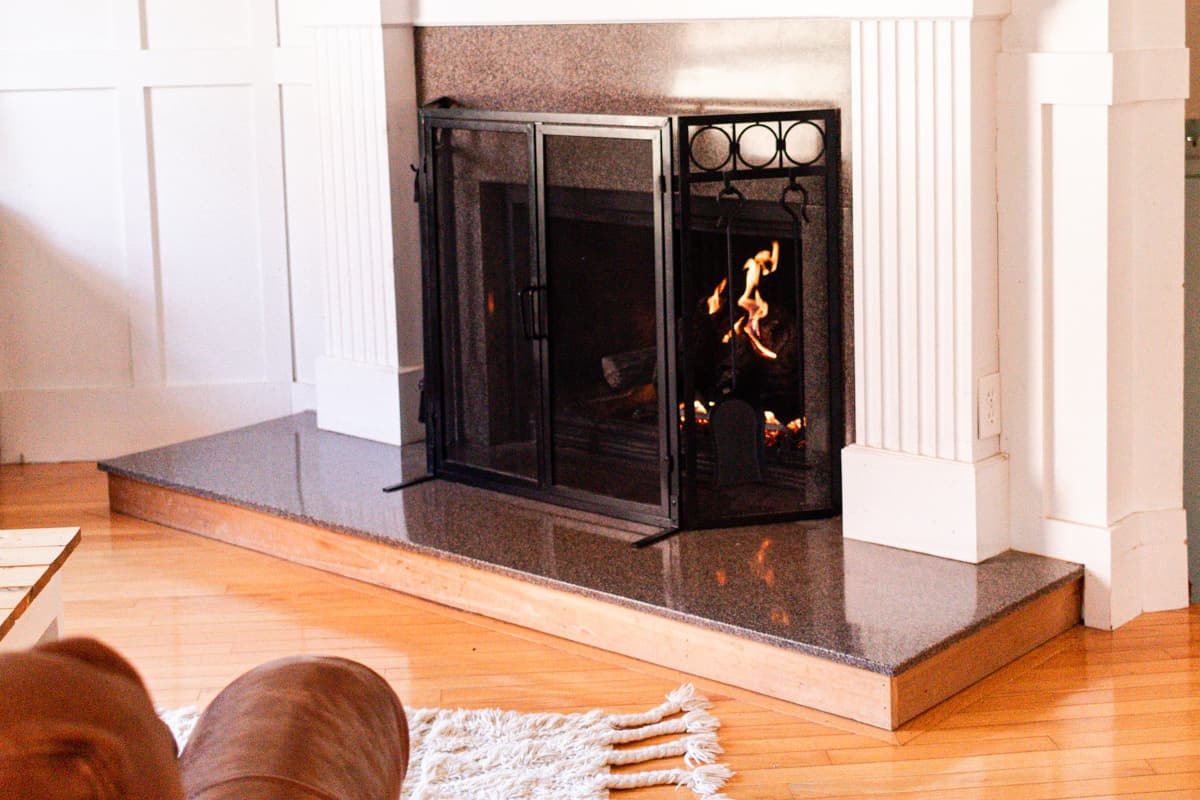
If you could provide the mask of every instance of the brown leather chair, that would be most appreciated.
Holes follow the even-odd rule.
[[[187,800],[398,800],[408,758],[408,733],[403,709],[393,690],[379,675],[359,663],[331,657],[297,657],[270,662],[245,674],[226,687],[204,711],[180,760]]]
[[[72,639],[44,645],[28,651],[0,654],[0,796],[7,800],[180,800],[184,796],[176,761],[175,742],[169,730],[158,718],[141,679],[131,665],[112,650],[94,640]]]
[[[333,657],[300,657],[271,662],[241,676],[218,695],[202,715],[182,757],[177,761],[173,737],[155,713],[147,691],[133,667],[112,650],[94,640],[74,639],[0,656],[0,798],[7,800],[240,800],[397,800],[407,764],[408,742],[404,712],[396,695],[382,678],[361,664]]]

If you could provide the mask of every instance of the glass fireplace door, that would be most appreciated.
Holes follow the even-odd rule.
[[[516,113],[450,109],[423,111],[421,181],[429,449],[433,474],[644,522],[672,525],[677,504],[670,459],[679,437],[677,415],[667,413],[674,356],[666,321],[673,312],[669,119],[612,117],[612,125],[578,115],[545,115],[534,121]]]
[[[426,235],[436,240],[437,266],[426,277],[436,295],[438,335],[434,337],[438,385],[429,387],[441,401],[432,413],[438,430],[439,461],[444,471],[482,470],[503,480],[537,485],[542,473],[542,371],[544,340],[541,327],[536,232],[531,215],[533,130],[531,125],[466,123],[428,128],[425,157],[434,162],[435,202]]]
[[[542,250],[549,302],[550,448],[554,490],[664,509],[669,501],[665,457],[666,414],[660,380],[665,370],[663,306],[666,255],[662,232],[662,163],[658,135],[598,127],[545,125],[540,138],[544,204]]]

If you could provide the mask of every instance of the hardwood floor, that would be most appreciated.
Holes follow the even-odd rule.
[[[143,673],[159,705],[204,704],[235,675],[267,659],[302,652],[327,652],[358,659],[386,675],[407,705],[496,706],[521,710],[634,710],[654,704],[686,675],[108,512],[104,477],[89,463],[0,467],[0,528],[80,525],[84,540],[64,568],[65,633],[96,635],[121,650]],[[891,734],[703,680],[694,680],[714,701],[727,761],[738,774],[726,791],[735,800],[868,797],[935,798],[1200,797],[1200,608],[1146,615],[1112,634],[1075,628]],[[623,792],[628,800],[680,798],[671,788]]]

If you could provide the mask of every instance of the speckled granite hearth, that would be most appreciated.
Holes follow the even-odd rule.
[[[975,566],[843,539],[836,520],[684,533],[652,548],[637,551],[629,544],[655,529],[442,481],[426,482],[389,495],[381,489],[421,469],[423,450],[388,446],[316,429],[314,414],[307,413],[104,462],[114,509],[672,667],[892,729],[1078,621],[1082,569],[1076,565],[1013,551]]]

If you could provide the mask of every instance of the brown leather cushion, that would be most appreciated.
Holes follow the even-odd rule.
[[[67,639],[25,651],[0,654],[0,795],[6,800],[179,800],[184,796],[175,759],[175,743],[168,728],[159,720],[143,683],[132,666],[104,644],[88,639]]]
[[[363,665],[340,658],[307,656],[278,660],[249,671],[225,688],[204,711],[179,761],[188,800],[326,800],[397,800],[408,759],[408,734],[403,708],[395,693],[380,676]]]

